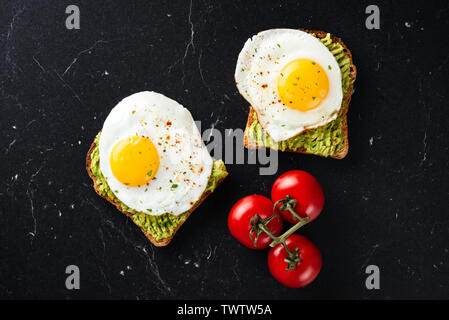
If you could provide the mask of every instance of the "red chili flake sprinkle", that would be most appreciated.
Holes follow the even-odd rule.
[[[172,122],[171,121],[167,121],[166,125],[169,126],[173,125],[172,124]]]
[[[170,140],[170,135],[167,135],[167,138],[165,139]]]
[[[133,109],[132,114],[135,114],[136,111],[134,110]]]
[[[265,84],[261,86],[263,89],[264,87],[264,89],[268,87],[268,86],[269,85]]]

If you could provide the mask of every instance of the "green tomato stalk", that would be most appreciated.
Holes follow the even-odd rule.
[[[284,260],[287,264],[287,271],[295,269],[297,263],[301,261],[299,254],[300,248],[295,248],[292,252],[286,244],[286,239],[300,228],[309,222],[309,217],[302,218],[295,213],[294,211],[297,201],[288,195],[287,194],[286,198],[278,201],[274,204],[273,211],[274,212],[278,203],[282,204],[280,208],[281,211],[288,211],[292,214],[294,221],[298,220],[297,223],[280,236],[275,235],[269,230],[268,225],[271,220],[278,215],[274,214],[270,217],[266,219],[263,219],[257,214],[250,220],[251,228],[249,235],[255,246],[257,245],[257,239],[262,232],[266,233],[273,241],[271,242],[270,247],[274,247],[279,244],[282,244],[288,255]],[[252,237],[254,233],[256,237]]]

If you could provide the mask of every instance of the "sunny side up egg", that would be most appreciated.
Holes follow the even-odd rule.
[[[100,168],[112,191],[119,200],[132,209],[149,214],[156,215],[167,213],[178,215],[188,211],[200,199],[206,188],[212,170],[213,160],[209,154],[203,142],[199,131],[189,111],[177,102],[161,94],[153,92],[139,92],[124,99],[113,108],[104,123],[99,142]]]
[[[248,39],[239,55],[235,72],[235,78],[238,89],[241,94],[252,106],[256,112],[260,123],[274,141],[286,140],[293,137],[306,130],[322,126],[335,119],[340,109],[343,97],[340,68],[332,53],[316,38],[308,33],[299,30],[289,29],[272,29],[260,33]]]

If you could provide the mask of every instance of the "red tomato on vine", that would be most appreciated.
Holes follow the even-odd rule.
[[[277,236],[281,233],[283,224],[282,218],[277,210],[273,211],[273,202],[269,199],[260,195],[251,195],[243,198],[236,203],[231,210],[228,217],[228,226],[231,233],[238,241],[247,247],[253,249],[266,249],[272,241],[269,235],[264,232],[257,232],[253,230],[253,224],[259,221],[263,222],[270,232]]]
[[[271,193],[272,201],[277,204],[277,207],[280,211],[284,219],[293,224],[296,224],[300,218],[308,218],[310,222],[317,218],[324,206],[324,195],[322,187],[316,179],[310,174],[304,171],[298,170],[293,170],[283,174],[274,182]]]
[[[279,282],[288,287],[295,288],[304,287],[313,281],[319,274],[322,264],[322,256],[317,246],[311,241],[305,237],[297,234],[292,234],[285,240],[285,245],[288,249],[281,243],[270,249],[268,256],[268,264],[270,272]]]

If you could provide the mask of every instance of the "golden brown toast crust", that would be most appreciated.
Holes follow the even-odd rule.
[[[329,157],[337,159],[343,159],[347,154],[349,150],[348,130],[347,117],[347,113],[349,108],[349,104],[351,99],[357,72],[355,65],[353,64],[352,55],[350,51],[340,38],[330,34],[332,40],[340,44],[344,49],[345,54],[349,57],[350,61],[350,72],[349,77],[353,80],[351,84],[348,89],[347,93],[344,95],[342,103],[348,106],[344,111],[344,114],[340,115],[343,119],[343,144],[341,148],[334,154]],[[251,141],[246,134],[246,130],[245,130],[244,141],[244,146],[248,149],[254,149],[263,148],[266,146],[259,146],[256,141]],[[302,31],[315,34],[319,38],[325,38],[328,32],[313,30],[299,29]],[[255,110],[251,105],[246,126],[247,130],[253,122]],[[293,152],[305,154],[312,154],[301,148],[294,150],[288,148],[284,151],[289,152]]]
[[[94,188],[97,194],[115,206],[118,210],[126,215],[135,223],[132,214],[122,211],[121,207],[120,202],[114,200],[110,198],[106,195],[102,195],[99,191],[96,181],[97,180],[96,176],[92,173],[91,168],[91,155],[96,145],[95,140],[91,145],[86,157],[86,169],[89,176],[92,180],[94,184]],[[157,240],[154,238],[141,227],[139,227],[141,230],[150,241],[153,244],[158,247],[165,246],[169,244],[180,227],[186,222],[188,218],[191,214],[211,193],[211,191],[206,191],[202,196],[196,203],[187,213],[185,220],[180,223],[175,229],[170,237],[161,240]],[[217,182],[217,187],[222,183],[225,177]]]

